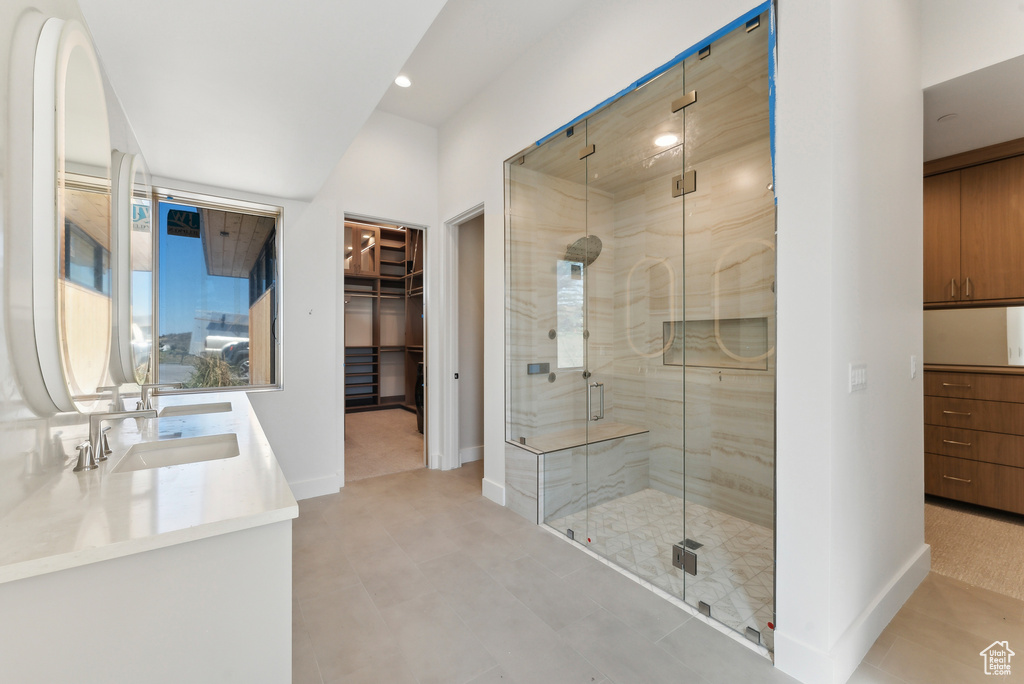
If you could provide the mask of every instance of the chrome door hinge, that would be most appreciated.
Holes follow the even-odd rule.
[[[696,174],[695,170],[691,170],[683,174],[672,177],[672,196],[677,197],[694,192],[696,189]]]
[[[696,102],[697,96],[696,91],[694,90],[685,94],[684,96],[673,101],[671,105],[672,114],[680,111],[684,108]]]

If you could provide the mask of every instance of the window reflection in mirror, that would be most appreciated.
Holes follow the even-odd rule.
[[[57,178],[58,320],[61,363],[68,389],[73,397],[94,394],[99,386],[108,384],[112,318],[111,297],[111,265],[110,146],[104,91],[95,56],[86,44],[70,44],[58,73],[57,122]]]
[[[158,382],[181,382],[192,388],[277,385],[278,381],[277,340],[278,294],[277,234],[278,217],[168,199],[158,202],[159,236],[158,257]]]
[[[584,267],[582,262],[565,260],[559,260],[556,267],[557,307],[557,363],[559,369],[567,369],[582,368],[584,364]]]
[[[152,273],[153,267],[152,202],[148,195],[148,188],[137,183],[137,189],[132,198],[131,263],[132,276],[131,299],[132,320],[131,329],[131,343],[135,380],[139,385],[147,380],[152,350],[153,330],[153,308]]]

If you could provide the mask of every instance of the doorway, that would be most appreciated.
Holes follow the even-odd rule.
[[[345,421],[345,481],[349,482],[425,467],[425,439],[426,410],[424,389],[425,367],[424,342],[424,293],[425,233],[422,228],[401,223],[370,219],[346,214],[344,222],[344,345],[343,350]]]
[[[481,214],[457,225],[458,300],[457,304],[458,334],[457,374],[458,380],[458,448],[460,465],[483,459],[483,414],[484,384],[483,380],[484,326],[484,220]]]

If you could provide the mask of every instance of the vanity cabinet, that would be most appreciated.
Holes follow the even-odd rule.
[[[925,493],[1017,513],[1024,513],[1024,375],[1013,374],[925,371],[924,391]]]
[[[924,178],[924,304],[968,303],[1024,298],[1024,156],[1016,156]]]

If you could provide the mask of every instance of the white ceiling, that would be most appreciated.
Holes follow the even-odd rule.
[[[171,3],[149,0],[79,0],[110,82],[120,98],[154,175],[287,198],[312,198],[341,157],[444,4],[444,0],[304,0],[295,3],[276,0],[180,0]]]
[[[1020,56],[932,86],[924,90],[924,159],[927,161],[1005,141],[1024,137],[1024,56]],[[936,121],[939,117],[951,113],[958,114],[955,118],[941,122]]]
[[[449,0],[403,67],[402,72],[410,77],[414,85],[408,88],[391,85],[377,107],[383,111],[435,127],[443,123],[527,51],[536,42],[575,12],[583,12],[585,0]]]

